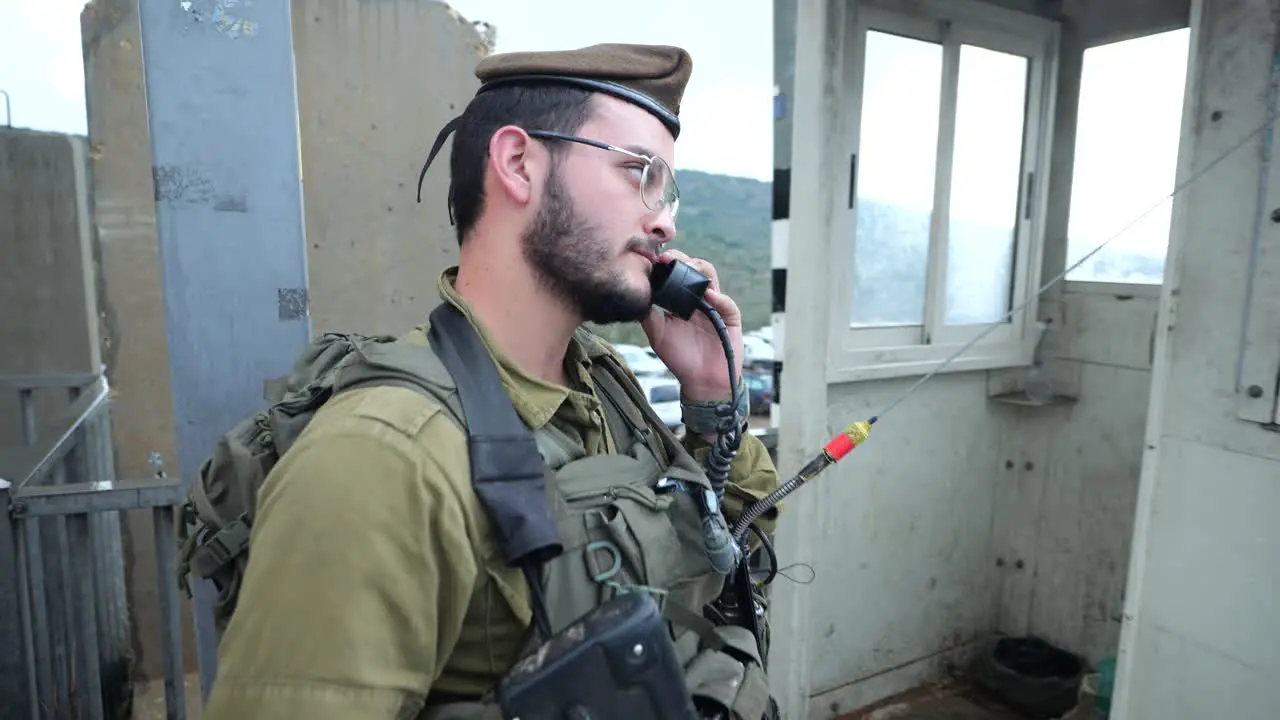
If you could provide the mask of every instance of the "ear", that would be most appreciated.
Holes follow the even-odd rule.
[[[541,163],[539,145],[531,141],[523,129],[515,126],[504,126],[496,131],[491,137],[489,143],[489,167],[497,184],[510,198],[514,202],[521,205],[527,204],[534,195],[534,178],[540,177],[536,169]]]

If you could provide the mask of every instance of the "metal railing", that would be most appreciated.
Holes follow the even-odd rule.
[[[0,472],[0,578],[0,718],[129,718],[132,705],[130,621],[126,597],[120,511],[150,509],[153,513],[163,642],[167,718],[184,718],[186,709],[178,589],[176,582],[175,509],[186,498],[180,479],[156,478],[122,483],[115,480],[109,414],[109,389],[105,376],[0,376],[0,390],[18,391],[23,445],[3,454]],[[55,392],[64,387],[71,400],[60,421],[46,427],[36,423],[36,392]],[[37,435],[45,427],[54,429],[47,439]]]

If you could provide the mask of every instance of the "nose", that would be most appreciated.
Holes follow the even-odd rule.
[[[658,211],[649,213],[646,217],[643,228],[647,236],[655,239],[665,244],[674,240],[676,236],[676,230],[674,218],[669,207],[665,207]]]

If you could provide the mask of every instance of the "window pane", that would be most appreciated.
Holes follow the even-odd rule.
[[[935,167],[941,93],[942,47],[938,44],[869,30],[866,41],[857,178],[857,215],[852,325],[857,326],[920,325],[923,321],[929,238],[935,183]]]
[[[1015,236],[1019,202],[1028,66],[1027,58],[963,44],[960,49],[955,132],[949,209],[945,320],[947,324],[993,323],[1001,319],[1011,307]]]
[[[1066,276],[1070,280],[1160,284],[1163,280],[1165,255],[1170,232],[1172,204],[1167,200],[1134,224],[1134,220],[1174,190],[1189,45],[1189,30],[1185,28],[1084,50],[1069,221],[1067,266],[1073,265],[1114,236],[1111,242]]]

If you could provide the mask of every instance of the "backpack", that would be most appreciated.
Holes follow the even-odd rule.
[[[270,405],[243,419],[221,437],[202,466],[179,515],[177,539],[179,549],[178,582],[190,598],[190,575],[213,581],[218,593],[213,609],[216,634],[220,640],[234,611],[247,566],[250,535],[259,491],[275,465],[293,445],[322,406],[340,391],[373,386],[401,386],[435,397],[468,433],[473,487],[492,518],[507,562],[532,576],[542,562],[560,553],[561,547],[546,496],[545,466],[533,435],[518,417],[488,352],[473,327],[457,309],[444,302],[432,312],[428,338],[432,350],[388,336],[369,336],[352,333],[328,333],[311,342],[286,377],[267,382],[264,394]],[[536,596],[534,612],[541,626],[548,614]]]

